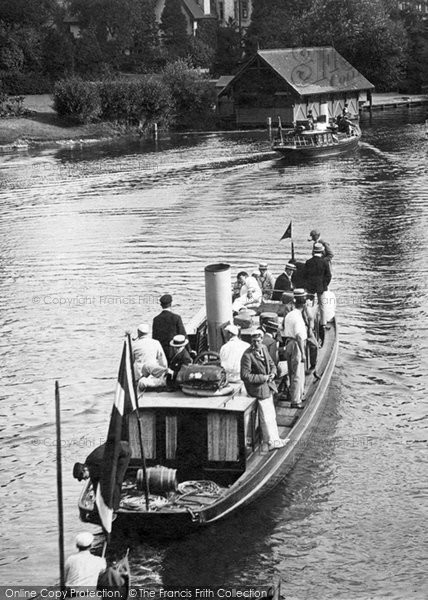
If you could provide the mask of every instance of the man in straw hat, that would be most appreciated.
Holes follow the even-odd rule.
[[[310,295],[312,296],[316,294],[318,299],[318,306],[320,314],[321,326],[325,325],[323,297],[324,292],[328,291],[328,287],[332,278],[330,266],[330,262],[323,256],[323,245],[317,242],[313,247],[313,256],[304,264],[303,277],[305,284],[305,288]]]
[[[265,301],[271,299],[273,291],[275,284],[275,280],[273,275],[268,269],[268,263],[264,261],[259,263],[259,273],[256,273],[255,276],[262,292],[262,296]]]
[[[277,425],[275,409],[273,399],[273,395],[277,390],[274,380],[276,373],[276,368],[274,363],[266,348],[262,342],[264,334],[263,330],[257,329],[251,335],[251,346],[243,353],[241,361],[241,379],[243,380],[247,393],[258,400],[259,415],[263,438],[263,442],[267,444],[269,450],[276,450],[284,446],[286,442],[280,438]]]
[[[190,354],[186,348],[188,341],[185,336],[180,334],[174,336],[170,343],[171,350],[169,362],[168,377],[168,382],[172,387],[176,387],[176,381],[178,373],[182,366],[191,364],[193,362]]]
[[[322,244],[323,248],[323,255],[330,263],[334,256],[329,243],[328,243],[320,237],[320,231],[314,227],[310,232],[308,241],[312,241],[314,247],[316,243]]]
[[[307,336],[306,324],[303,318],[302,312],[305,306],[307,297],[305,290],[299,288],[294,290],[294,309],[285,316],[284,321],[285,349],[284,355],[287,361],[288,369],[290,398],[293,406],[302,407],[302,400],[304,392],[305,376],[305,347]]]
[[[92,591],[96,589],[99,574],[107,567],[105,558],[99,557],[91,554],[90,550],[94,540],[93,534],[89,532],[82,532],[77,535],[75,541],[78,551],[77,553],[71,555],[65,562],[65,584],[67,588],[79,588],[83,587],[92,589]]]
[[[290,262],[285,265],[283,273],[276,279],[272,298],[273,300],[280,301],[284,292],[291,292],[294,286],[293,283],[293,276],[296,271],[296,265]]]
[[[225,327],[225,331],[228,337],[228,341],[220,348],[220,356],[221,364],[226,371],[228,381],[232,383],[240,381],[240,371],[241,359],[244,352],[250,345],[239,338],[239,327],[233,324],[230,324]]]

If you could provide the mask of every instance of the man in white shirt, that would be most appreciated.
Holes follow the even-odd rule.
[[[252,307],[257,307],[260,305],[262,298],[262,292],[257,281],[253,276],[249,276],[247,272],[243,271],[238,274],[238,280],[244,282],[240,290],[240,296],[233,302],[232,306],[233,312],[239,312],[240,309],[245,306],[249,308]]]
[[[304,391],[305,377],[305,345],[307,337],[307,331],[302,312],[306,304],[306,294],[305,290],[300,288],[293,291],[295,308],[284,317],[285,352],[288,368],[290,397],[293,405],[297,407],[302,407],[302,399]]]
[[[90,551],[94,538],[93,534],[89,532],[82,532],[76,536],[76,544],[78,552],[70,556],[65,563],[65,584],[67,588],[90,588],[93,592],[96,588],[99,574],[107,567],[105,558],[100,557],[93,555]]]
[[[146,387],[155,387],[165,385],[165,379],[168,366],[165,354],[161,344],[158,340],[152,339],[149,335],[149,325],[145,323],[138,326],[137,332],[138,338],[134,341],[133,346],[134,369],[135,377],[139,382],[139,386],[142,390]]]
[[[239,382],[240,378],[241,359],[244,352],[250,345],[239,338],[239,328],[235,325],[229,324],[225,329],[229,336],[229,340],[221,347],[220,352],[221,365],[223,366],[226,371],[228,381],[232,383]]]

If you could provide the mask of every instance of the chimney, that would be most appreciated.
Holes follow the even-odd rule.
[[[211,0],[203,0],[203,10],[205,15],[209,15],[211,12]]]

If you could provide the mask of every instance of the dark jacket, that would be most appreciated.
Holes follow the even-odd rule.
[[[115,477],[113,499],[113,509],[116,510],[119,508],[122,484],[131,456],[131,452],[129,443],[123,440],[119,442],[119,448],[117,460],[116,476]],[[88,468],[94,491],[95,493],[101,477],[104,461],[104,456],[106,444],[102,444],[89,454],[85,462]]]
[[[86,458],[85,463],[88,468],[90,478],[95,492],[101,476],[101,471],[103,460],[105,448],[105,444],[103,444],[93,450]]]
[[[266,347],[262,344],[262,349],[263,357],[259,357],[251,346],[244,353],[241,359],[241,378],[245,385],[246,390],[249,395],[258,399],[263,399],[267,398],[277,391],[276,385],[273,381],[269,382],[265,381],[267,375],[271,374],[276,375],[276,367]]]
[[[324,247],[324,257],[329,261],[331,261],[333,257],[334,256],[332,250],[331,252],[331,248],[330,244],[325,241],[321,239],[318,239],[316,243],[315,241],[314,244],[317,243],[321,243]]]
[[[281,273],[283,274],[279,275],[275,282],[274,291],[273,290],[272,300],[281,300],[283,293],[292,291],[293,287],[292,280],[291,281],[285,273]]]
[[[180,369],[183,365],[187,365],[192,364],[193,361],[189,353],[185,347],[181,352],[178,353],[171,357],[169,363],[169,367],[174,371],[174,375],[172,377],[172,381],[175,382],[178,373]]]
[[[266,347],[275,365],[279,364],[278,363],[278,344],[276,339],[275,339],[270,335],[266,333],[265,334],[263,339],[263,343]]]
[[[308,293],[313,294],[317,293],[320,294],[328,290],[328,286],[331,280],[331,272],[329,262],[327,259],[319,256],[314,256],[305,263],[303,275],[306,289]]]
[[[169,343],[175,335],[186,335],[186,333],[181,317],[167,309],[165,309],[153,319],[152,338],[158,340],[162,346],[167,358],[171,355]]]

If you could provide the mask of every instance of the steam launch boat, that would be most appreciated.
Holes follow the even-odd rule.
[[[285,157],[304,158],[317,158],[333,156],[347,153],[356,149],[361,138],[361,131],[359,126],[356,122],[345,119],[341,130],[341,126],[326,126],[326,121],[317,121],[313,130],[311,129],[307,121],[300,122],[294,130],[283,130],[279,120],[278,134],[273,143],[272,149]]]
[[[338,346],[336,322],[334,315],[326,325],[323,344],[319,351],[315,368],[306,374],[303,407],[295,408],[284,398],[275,400],[277,423],[283,446],[270,452],[262,440],[256,399],[248,395],[242,382],[230,383],[222,381],[217,353],[224,342],[223,331],[226,324],[232,322],[231,280],[230,265],[214,264],[205,267],[205,286],[206,306],[186,326],[190,346],[197,355],[178,389],[171,391],[165,387],[144,390],[134,404],[127,399],[119,401],[122,392],[132,395],[136,388],[123,380],[131,373],[129,337],[124,346],[115,403],[112,413],[104,458],[104,475],[111,481],[117,468],[114,464],[114,450],[107,459],[107,448],[125,440],[130,444],[131,456],[121,490],[120,504],[115,509],[113,528],[140,530],[157,535],[178,535],[215,522],[249,504],[281,482],[303,451],[328,399],[327,389],[335,364]],[[99,491],[104,489],[102,476],[95,495],[90,479],[86,481],[78,502],[81,520],[105,525],[103,514],[105,506],[99,502]],[[259,325],[260,316],[255,315],[241,334],[242,340],[249,341],[251,332]],[[284,305],[279,302],[267,302],[258,311],[280,314]]]

